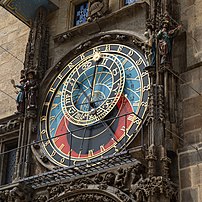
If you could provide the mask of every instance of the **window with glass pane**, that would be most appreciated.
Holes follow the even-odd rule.
[[[11,143],[13,144],[6,145],[6,150],[4,150],[9,152],[7,153],[6,153],[3,159],[4,164],[3,169],[4,177],[3,184],[8,184],[12,182],[13,178],[14,171],[15,167],[16,157],[16,153],[17,143]]]
[[[88,13],[88,2],[85,2],[76,6],[75,7],[75,12],[74,25],[76,26],[81,24],[87,21]]]
[[[127,5],[129,5],[138,1],[139,0],[124,0],[124,4]]]

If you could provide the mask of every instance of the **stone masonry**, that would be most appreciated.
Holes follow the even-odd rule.
[[[181,83],[182,112],[182,130],[180,131],[181,135],[184,140],[182,142],[183,148],[179,150],[179,165],[180,187],[181,188],[180,195],[180,201],[185,202],[198,202],[202,201],[202,133],[202,65],[202,37],[201,39],[202,31],[201,24],[202,2],[199,0],[181,0],[181,19],[186,30],[187,34],[186,39],[187,45],[187,65],[183,74],[181,74],[181,78],[185,81]],[[191,89],[194,88],[198,93]]]
[[[13,114],[16,110],[15,98],[16,96],[15,90],[11,83],[11,79],[14,79],[18,84],[20,75],[20,70],[23,69],[23,64],[25,52],[25,48],[27,43],[29,28],[0,6],[0,47],[0,69],[1,73],[0,79],[0,118],[6,117]],[[19,60],[18,60],[3,49],[9,50],[7,51],[11,52],[15,57],[16,55]],[[13,99],[1,91],[3,91],[10,95]],[[22,62],[18,61],[21,60]]]

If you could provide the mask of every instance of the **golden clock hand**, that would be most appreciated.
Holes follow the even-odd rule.
[[[99,118],[98,124],[100,122],[110,133],[110,135],[117,144],[118,142],[115,138],[114,133],[110,127],[106,122],[106,121],[100,119],[99,114],[98,116],[96,109],[94,114]]]
[[[77,81],[76,83],[81,90],[84,95],[88,101],[88,102],[90,106],[90,100],[86,93],[83,89],[84,88],[80,87],[79,83]]]
[[[91,100],[90,100],[91,102],[94,95],[94,91],[96,80],[97,68],[98,70],[97,65],[97,61],[96,63],[93,77],[92,93]]]

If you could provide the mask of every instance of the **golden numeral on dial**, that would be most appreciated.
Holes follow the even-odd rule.
[[[88,153],[88,157],[90,157],[94,156],[94,151],[93,150],[89,150]]]
[[[107,58],[103,58],[101,64],[105,66],[106,66],[106,64],[108,60]]]
[[[41,134],[45,134],[46,132],[46,130],[42,130],[41,133]]]
[[[65,159],[66,158],[62,158],[60,161],[60,163],[64,163]]]
[[[128,56],[132,56],[133,54],[133,50],[130,50],[128,54]]]
[[[85,57],[85,55],[83,54],[80,55],[81,60],[83,60]]]
[[[51,153],[51,157],[54,157],[56,155],[56,151],[55,150]]]
[[[120,52],[122,51],[123,47],[124,46],[119,46],[117,51]]]
[[[106,45],[106,47],[105,51],[110,51],[110,45]]]
[[[116,76],[118,73],[118,68],[116,68],[112,70],[113,75]]]
[[[50,144],[50,140],[49,140],[44,143],[44,144],[46,147]]]
[[[61,80],[62,80],[63,76],[62,78],[62,75],[58,75],[58,77],[57,78]]]
[[[100,145],[100,151],[103,152],[107,149],[104,148],[104,145]]]
[[[143,61],[142,58],[140,58],[135,62],[137,66],[141,65]]]
[[[96,47],[97,48],[93,48],[93,53],[100,52],[100,50]]]
[[[61,144],[59,148],[62,152],[62,149],[66,146],[63,144]]]
[[[56,89],[54,88],[50,88],[49,91],[53,93],[54,93]]]

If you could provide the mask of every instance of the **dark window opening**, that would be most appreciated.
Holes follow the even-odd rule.
[[[88,13],[88,2],[85,2],[76,6],[75,7],[75,13],[74,22],[74,26],[76,26],[86,22],[87,21]]]
[[[2,175],[3,183],[1,184],[8,184],[12,182],[13,180],[13,178],[15,167],[17,146],[17,145],[16,141],[15,143],[11,143],[6,145],[4,150],[9,152],[5,154],[3,158],[3,177]]]

